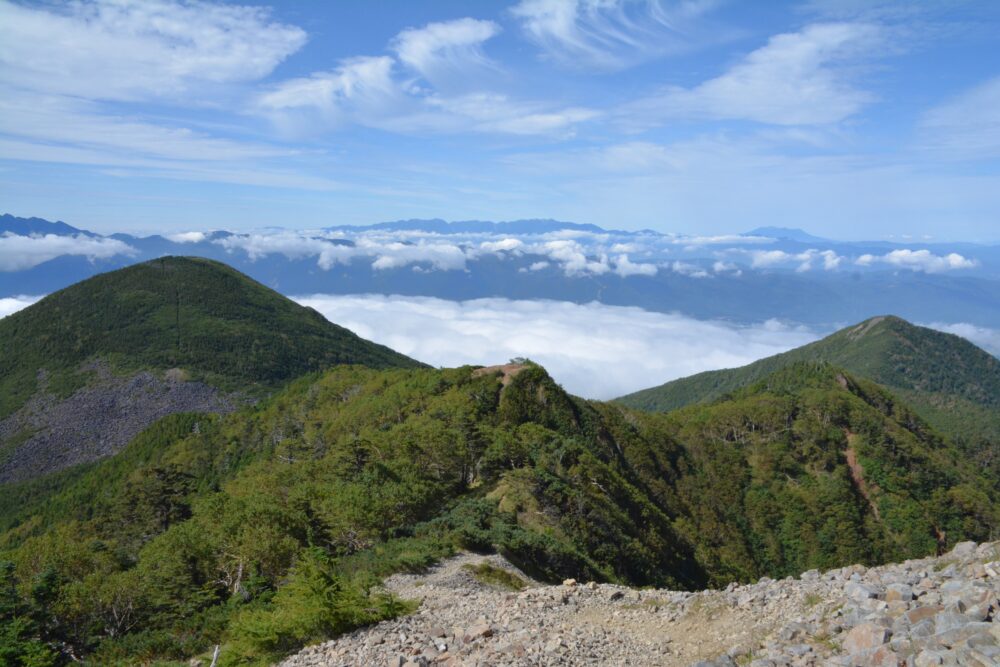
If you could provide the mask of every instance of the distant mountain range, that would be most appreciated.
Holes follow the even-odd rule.
[[[0,215],[0,297],[47,294],[98,273],[165,255],[199,256],[225,262],[285,295],[380,293],[462,300],[478,298],[549,299],[638,307],[659,312],[680,312],[697,318],[746,323],[777,319],[829,330],[888,311],[918,322],[965,323],[1000,329],[1000,247],[969,244],[896,244],[885,242],[844,242],[819,239],[800,230],[764,227],[739,235],[697,237],[668,235],[651,231],[625,232],[550,220],[446,223],[440,220],[408,220],[361,227],[335,227],[305,232],[275,228],[253,232],[207,231],[140,237],[124,234],[102,236],[67,225]]]
[[[548,219],[535,219],[504,222],[476,221],[447,221],[440,219],[413,219],[379,223],[363,226],[336,226],[324,228],[328,230],[355,231],[364,230],[419,231],[440,234],[464,234],[473,233],[522,235],[527,234],[542,234],[564,230],[581,231],[601,234],[607,231],[595,225],[565,222]]]

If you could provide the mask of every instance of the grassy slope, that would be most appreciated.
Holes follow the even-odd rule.
[[[825,361],[883,385],[898,393],[929,422],[943,432],[967,442],[1000,442],[1000,360],[958,336],[912,325],[896,317],[875,318],[837,332],[820,341],[734,369],[705,372],[621,397],[616,402],[645,411],[671,411],[688,405],[709,403],[748,385],[792,363],[807,361]]]
[[[960,454],[886,390],[823,364],[793,364],[711,406],[693,406],[668,415],[636,413],[613,404],[581,401],[565,394],[539,367],[524,369],[503,392],[495,377],[476,377],[469,369],[376,371],[348,366],[294,382],[264,403],[227,418],[170,417],[148,431],[118,456],[45,484],[10,489],[20,502],[3,505],[3,525],[12,527],[0,539],[22,582],[36,581],[51,570],[59,575],[49,632],[106,662],[186,657],[222,642],[226,665],[240,657],[262,661],[374,617],[341,615],[351,609],[397,613],[359,592],[370,578],[425,564],[460,547],[500,550],[527,570],[549,580],[567,576],[686,587],[792,574],[809,568],[899,559],[933,552],[943,540],[984,539],[997,524],[996,492]],[[126,592],[137,619],[133,630],[117,638],[106,637],[103,601]],[[847,465],[847,448],[856,455],[866,480],[864,494]]]
[[[341,363],[356,363],[378,368],[416,366],[420,364],[383,346],[366,341],[223,264],[204,259],[167,257],[102,274],[52,294],[34,305],[0,321],[0,419],[19,408],[37,388],[36,376],[41,368],[49,372],[49,390],[64,396],[87,381],[87,374],[77,372],[82,362],[99,356],[120,370],[181,368],[192,377],[229,390],[237,389],[251,393],[260,388],[270,388],[302,374]]]

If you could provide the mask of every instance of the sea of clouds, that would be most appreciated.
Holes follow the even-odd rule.
[[[435,366],[488,365],[503,363],[514,357],[527,357],[543,365],[569,392],[588,398],[608,399],[701,371],[738,366],[816,340],[817,333],[771,321],[752,326],[697,320],[682,315],[658,313],[637,308],[543,300],[478,299],[460,302],[435,298],[374,295],[319,295],[292,297],[360,335]]]
[[[577,304],[563,301],[491,298],[461,301],[424,297],[316,294],[292,297],[299,303],[316,309],[326,318],[362,336],[434,366],[489,365],[503,363],[514,357],[527,357],[543,365],[569,392],[591,399],[608,399],[703,371],[735,367],[809,343],[828,333],[772,320],[750,325],[701,320],[674,313],[658,313],[634,307],[611,306],[598,303]],[[963,323],[931,322],[923,325],[963,337],[1000,357],[1000,330]],[[39,296],[0,297],[0,318],[39,301]]]

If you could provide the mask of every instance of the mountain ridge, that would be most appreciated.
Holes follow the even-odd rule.
[[[261,403],[224,417],[174,414],[152,425],[117,456],[9,488],[0,502],[0,558],[10,558],[17,582],[35,581],[53,571],[52,605],[39,607],[46,638],[62,641],[99,662],[135,662],[138,655],[187,659],[220,644],[222,665],[271,664],[293,649],[411,609],[404,601],[383,597],[373,583],[394,572],[417,571],[459,550],[496,551],[534,578],[550,582],[570,578],[689,589],[789,576],[806,570],[930,555],[964,539],[984,540],[1000,523],[994,485],[904,404],[880,386],[824,363],[802,362],[784,368],[723,401],[661,416],[568,396],[542,368],[528,362],[517,369],[372,369],[346,365],[294,381]],[[100,622],[110,598],[128,603],[135,626],[111,637]]]
[[[643,410],[668,411],[694,404],[710,403],[796,361],[820,360],[835,364],[887,387],[911,403],[925,418],[942,431],[967,440],[998,440],[1000,432],[1000,360],[961,337],[912,324],[894,316],[877,316],[840,330],[816,342],[733,369],[708,371],[629,394],[614,400],[624,405]]]

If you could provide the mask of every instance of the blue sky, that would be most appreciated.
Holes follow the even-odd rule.
[[[554,218],[625,229],[645,228],[690,234],[739,232],[761,225],[795,226],[833,238],[882,238],[906,234],[948,240],[1000,241],[1000,4],[988,1],[899,3],[827,0],[799,3],[721,1],[510,0],[506,2],[295,2],[256,5],[119,0],[95,3],[0,3],[0,196],[4,212],[62,220],[97,231],[171,232],[199,228],[312,227],[411,218],[479,219]]]

